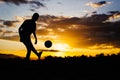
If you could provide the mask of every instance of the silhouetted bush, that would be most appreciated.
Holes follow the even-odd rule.
[[[33,79],[48,80],[71,80],[69,79],[78,80],[96,80],[111,79],[113,78],[114,80],[118,78],[119,80],[120,64],[120,53],[116,54],[108,55],[105,56],[104,54],[99,54],[94,57],[90,56],[89,57],[87,56],[81,55],[83,56],[77,56],[71,57],[69,56],[64,58],[60,57],[56,57],[48,56],[43,60],[26,60],[22,58],[19,57],[15,58],[4,59],[0,59],[0,70],[2,74],[7,75],[20,77],[21,80],[24,79],[30,79],[35,80]],[[10,79],[14,79],[13,77]]]

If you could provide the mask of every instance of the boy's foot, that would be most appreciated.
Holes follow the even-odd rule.
[[[39,51],[38,58],[40,60],[41,55],[43,51],[41,51],[40,53]]]

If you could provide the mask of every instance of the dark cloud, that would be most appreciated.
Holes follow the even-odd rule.
[[[31,9],[29,10],[34,12],[35,10],[36,9]]]
[[[100,5],[107,4],[107,2],[105,1],[101,1],[97,3],[95,3]]]
[[[3,22],[5,20],[0,19],[0,22]]]
[[[5,25],[9,27],[15,27],[14,23],[15,24],[19,22],[17,21],[5,21],[4,20],[3,25]]]
[[[3,32],[0,28],[0,33]]]
[[[111,19],[115,19],[120,18],[120,11],[110,11],[107,13],[110,13],[111,17],[110,15],[109,20]]]
[[[92,26],[96,26],[94,25],[98,26],[99,25],[100,26],[104,24],[103,22],[107,20],[108,20],[111,15],[103,14],[95,14],[93,15],[89,16],[91,17],[84,17],[80,18],[76,17],[68,18],[61,19],[60,21],[54,21],[50,24],[55,25],[53,24],[58,25],[69,25],[67,26],[72,25],[81,25]]]
[[[18,34],[16,30],[17,26],[19,23],[19,21],[15,20],[14,21],[10,20],[1,20],[0,27],[0,39],[14,40],[18,40],[19,38]]]
[[[46,7],[45,6],[43,3],[36,1],[29,1],[29,4],[31,4],[31,9],[29,10],[33,11],[37,11],[35,10],[38,9],[42,7]]]
[[[108,11],[108,13],[114,14],[119,13],[119,11]]]
[[[15,41],[19,41],[19,37],[17,32],[8,31],[0,30],[0,39],[11,40]]]
[[[55,18],[48,16],[50,17],[49,19],[45,18],[44,19],[41,17],[40,21],[45,21],[47,19],[46,23],[47,22],[50,22],[47,24],[49,24],[44,31],[43,34],[46,32],[47,33],[46,29],[49,28],[53,29],[53,31],[56,35],[60,35],[61,39],[65,40],[69,40],[66,42],[71,43],[72,43],[74,47],[77,44],[81,44],[79,45],[78,46],[80,47],[80,45],[82,45],[81,47],[86,46],[89,46],[97,44],[99,45],[104,44],[110,44],[116,47],[120,47],[119,45],[120,43],[120,21],[112,22],[106,22],[104,21],[108,20],[111,15],[112,14],[95,14],[93,15],[92,15],[88,17],[80,17],[82,18],[77,17],[65,18],[65,17],[58,20],[53,20],[57,17],[53,17]],[[59,30],[59,29],[64,29],[61,33]],[[72,36],[72,41],[71,39]]]
[[[85,5],[90,6],[93,8],[96,8],[109,4],[113,3],[112,2],[102,1],[98,2],[90,2]]]
[[[93,10],[92,14],[96,14],[98,12],[94,11]]]
[[[32,8],[32,9],[29,10],[35,11],[33,10],[38,9],[42,7],[46,7],[45,6],[43,3],[44,0],[36,1],[38,0],[0,0],[1,1],[7,3],[9,3],[14,4],[20,6],[18,5],[25,4],[30,4]]]
[[[38,36],[41,36],[40,40],[42,40],[44,36],[44,38],[56,36],[60,36],[56,38],[59,40],[66,43],[70,44],[71,46],[78,47],[87,47],[92,46],[98,44],[96,45],[100,45],[104,44],[107,45],[111,45],[115,47],[120,47],[120,21],[110,22],[104,22],[107,20],[113,15],[120,12],[115,11],[105,14],[97,14],[97,13],[92,15],[88,17],[73,17],[69,18],[67,17],[63,17],[48,15],[41,15],[37,23],[37,28],[38,28],[37,32],[36,32]],[[12,33],[5,32],[5,35],[1,38],[7,39],[11,39],[18,40],[19,38],[19,37],[16,33],[12,32]],[[16,21],[4,21],[4,25],[14,25],[11,23],[16,23]],[[5,36],[6,34],[8,36]]]
[[[0,0],[0,1],[8,3],[11,3],[17,5],[28,3],[28,0]]]
[[[42,22],[48,23],[53,21],[57,21],[63,19],[63,17],[59,17],[52,15],[40,15],[39,21]]]
[[[56,3],[62,5],[64,3],[58,2]]]
[[[4,26],[5,25],[1,25],[0,23],[0,28],[3,28]]]
[[[95,27],[92,27],[87,30],[86,31],[90,34],[86,37],[91,38],[91,40],[87,42],[90,42],[92,44],[96,44],[94,43],[99,44],[111,44],[115,46],[116,46],[120,45],[117,43],[120,43],[120,37],[119,39],[120,33],[120,29],[119,31],[120,27],[120,24],[116,22],[117,23],[105,23],[104,25],[100,26],[99,25]]]
[[[35,5],[40,6],[44,7],[44,5],[40,2],[36,0],[0,0],[0,1],[8,3],[11,3],[16,5],[25,4],[37,4]]]
[[[32,1],[28,1],[28,3],[32,4],[36,4],[38,7],[42,6],[40,7],[45,7],[44,4],[38,1],[34,1],[36,0]]]

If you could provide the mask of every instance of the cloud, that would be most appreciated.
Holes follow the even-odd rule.
[[[5,20],[0,19],[0,22],[3,22]]]
[[[58,2],[56,3],[62,5],[64,3],[60,2]]]
[[[24,17],[16,16],[15,15],[15,19],[20,22],[22,22],[26,19]]]
[[[120,47],[120,29],[120,21],[110,22],[104,22],[107,20],[113,15],[119,12],[117,12],[116,10],[116,12],[112,12],[104,14],[98,14],[96,13],[90,16],[82,17],[62,17],[50,15],[41,15],[37,23],[37,32],[36,32],[39,39],[42,40],[48,39],[53,40],[57,40],[59,42],[63,42],[67,44],[70,44],[70,46],[75,47],[88,47],[93,46],[97,44],[97,46],[100,45],[100,47],[104,45],[101,44],[105,44],[104,46],[108,48],[109,48],[109,44],[110,45],[114,47]],[[18,23],[15,21],[4,21],[3,19],[3,22],[6,22],[10,24],[4,24],[2,25],[7,27],[6,28],[2,27],[0,29],[1,38],[3,39],[18,40],[19,38],[18,33],[13,30],[18,28],[14,27],[8,27],[8,25],[12,25]],[[21,22],[21,18],[19,16],[18,18],[19,20],[19,17]],[[19,21],[18,24],[20,24]],[[12,23],[14,24],[11,24]],[[11,32],[8,32],[9,31]]]
[[[85,5],[89,6],[93,8],[97,8],[107,5],[107,4],[111,4],[112,2],[101,1],[99,2],[90,2]]]
[[[58,31],[63,32],[65,31],[65,29],[59,28],[57,28]]]
[[[114,19],[119,18],[120,18],[120,12],[113,15],[113,17]]]
[[[115,46],[105,44],[97,45],[98,44],[95,45],[88,48],[91,49],[101,49],[99,50],[104,49],[113,49],[114,47]]]
[[[40,2],[36,0],[0,0],[2,2],[11,3],[16,5],[25,4],[36,4],[38,6],[44,7],[44,5]]]
[[[116,22],[108,22],[104,23],[104,21],[108,20],[111,15],[112,14],[94,14],[88,17],[83,17],[79,18],[77,17],[65,18],[65,17],[57,21],[54,21],[51,17],[50,22],[48,18],[48,22],[49,22],[48,26],[46,26],[46,28],[48,27],[53,29],[53,31],[56,35],[60,35],[60,38],[64,40],[69,40],[66,42],[68,42],[74,46],[76,46],[73,44],[80,44],[79,47],[82,46],[80,47],[87,46],[91,46],[97,44],[99,45],[104,44],[108,45],[110,44],[117,47],[120,47],[118,44],[120,44],[120,37],[119,39],[120,33],[119,34],[120,30],[120,23],[119,23],[120,21]],[[61,29],[65,31],[60,31]],[[72,36],[72,41],[71,39]]]
[[[104,21],[108,20],[110,16],[111,15],[103,14],[95,14],[93,15],[92,15],[88,17],[80,17],[82,18],[77,17],[65,18],[62,19],[58,21],[52,21],[50,25],[51,26],[52,26],[59,25],[57,26],[62,25],[62,27],[69,26],[70,28],[70,25],[84,25],[89,26],[102,25]]]
[[[5,38],[12,38],[18,36],[18,33],[7,31],[6,32],[3,36]]]
[[[45,6],[42,1],[44,0],[39,1],[35,0],[0,0],[0,2],[2,2],[14,4],[18,6],[22,4],[30,4],[32,8],[33,9],[29,9],[35,11],[37,9],[42,8],[40,7],[45,7]]]
[[[4,20],[0,20],[0,28],[3,28],[5,26],[3,24]]]
[[[120,18],[120,12],[118,11],[109,11],[108,14],[109,12],[111,16],[109,17],[109,21],[111,21],[111,20]]]
[[[5,21],[4,20],[3,25],[5,25],[9,27],[15,27],[15,25],[19,22],[17,21]]]
[[[43,3],[36,1],[30,1],[27,3],[31,4],[31,9],[29,10],[33,11],[37,11],[35,10],[38,9],[42,7],[46,7],[45,6]]]
[[[12,40],[17,41],[18,41],[19,37],[18,38],[18,33],[17,32],[7,31],[8,30],[5,31],[1,30],[0,33],[0,39]]]
[[[18,23],[19,24],[21,23],[17,20],[1,20],[0,23],[0,39],[4,39],[13,40],[18,40],[19,39],[18,36],[18,29],[17,31],[18,27]]]

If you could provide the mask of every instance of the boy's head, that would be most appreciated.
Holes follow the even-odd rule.
[[[38,17],[39,19],[39,14],[38,13],[34,13],[32,17],[32,20],[37,21]]]

